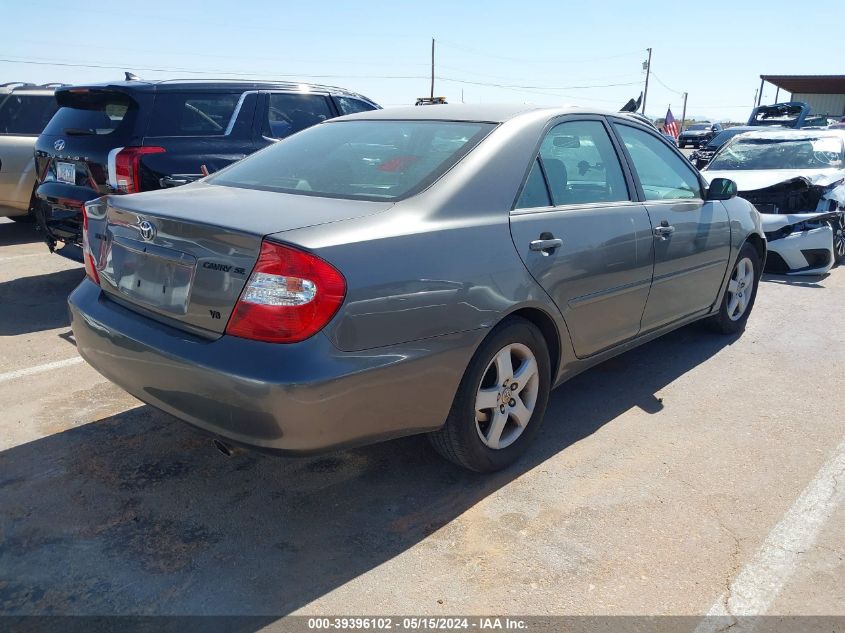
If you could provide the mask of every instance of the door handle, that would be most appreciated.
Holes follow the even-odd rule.
[[[658,238],[662,240],[666,240],[671,235],[675,232],[675,227],[668,224],[668,221],[662,220],[660,225],[654,228],[654,235]]]
[[[544,254],[548,254],[558,247],[562,246],[562,239],[550,237],[546,238],[545,235],[541,235],[541,239],[531,241],[528,248],[532,251],[543,252]]]
[[[174,187],[186,184],[192,182],[197,178],[191,177],[181,177],[167,176],[160,178],[159,185],[166,188],[169,187]]]

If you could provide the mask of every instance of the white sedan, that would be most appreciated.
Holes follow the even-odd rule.
[[[717,153],[702,173],[707,179],[728,178],[737,183],[739,195],[753,203],[761,214],[763,227],[768,240],[767,271],[790,274],[823,274],[845,259],[845,130],[779,130],[743,133],[734,138]]]

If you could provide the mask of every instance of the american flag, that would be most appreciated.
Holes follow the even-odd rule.
[[[677,139],[680,132],[678,123],[673,116],[670,108],[669,108],[666,115],[664,125],[664,129],[666,133],[672,136]]]

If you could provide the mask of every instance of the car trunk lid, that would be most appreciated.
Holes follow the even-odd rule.
[[[275,240],[284,240],[284,232],[303,227],[339,221],[386,210],[392,203],[340,200],[195,183],[180,188],[125,196],[110,196],[99,203],[97,212],[89,213],[89,241],[103,290],[124,306],[175,326],[209,337],[222,334],[259,254],[263,238],[272,233]]]

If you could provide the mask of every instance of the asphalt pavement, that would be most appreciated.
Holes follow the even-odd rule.
[[[422,436],[306,459],[274,458],[243,452],[228,459],[213,449],[208,438],[121,391],[77,357],[64,299],[85,274],[81,266],[49,254],[31,226],[0,222],[0,614],[216,614],[261,616],[261,625],[277,629],[284,614],[689,615],[748,612],[784,615],[845,615],[845,485],[845,391],[841,388],[845,362],[845,269],[821,278],[765,276],[744,336],[728,339],[693,324],[584,373],[552,393],[543,433],[525,458],[510,470],[486,477],[468,473],[439,459]]]

